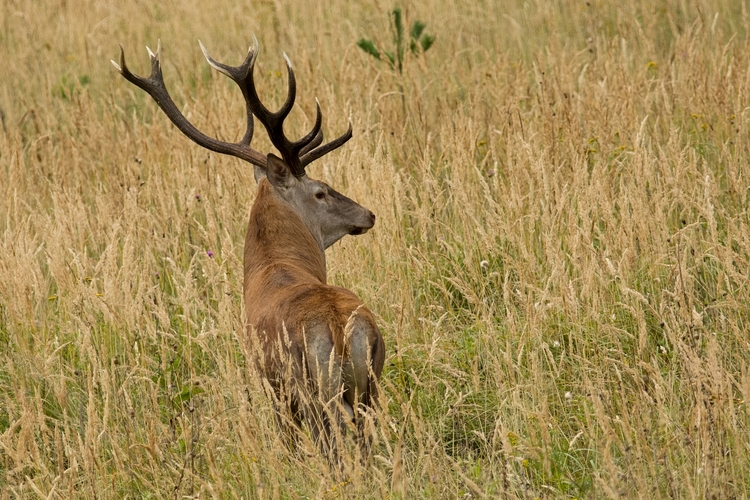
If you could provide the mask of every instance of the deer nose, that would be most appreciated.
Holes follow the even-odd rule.
[[[369,217],[373,226],[375,223],[376,217],[374,213],[370,211],[369,213]]]

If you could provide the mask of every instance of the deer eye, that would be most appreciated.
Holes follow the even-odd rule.
[[[322,200],[325,199],[326,196],[324,192],[322,191],[320,191],[316,193],[315,196],[318,200]]]

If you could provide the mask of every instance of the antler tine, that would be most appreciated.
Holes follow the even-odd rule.
[[[314,148],[321,143],[323,139],[323,135],[321,127],[322,125],[322,114],[319,101],[316,97],[316,120],[311,130],[301,139],[295,142],[296,151],[298,156],[302,156],[306,152]]]
[[[302,148],[299,153],[301,158],[310,151],[317,147],[317,146],[321,144],[324,138],[322,130],[318,130],[316,136],[311,140],[309,144]]]
[[[125,61],[124,50],[121,45],[120,64],[111,61],[125,79],[147,92],[172,122],[189,138],[201,146],[218,153],[230,155],[245,160],[252,164],[266,168],[266,156],[249,147],[253,132],[252,113],[248,105],[248,123],[247,130],[240,143],[229,143],[212,138],[202,133],[191,123],[186,118],[177,107],[166,89],[163,79],[160,57],[161,51],[161,43],[159,40],[156,55],[147,47],[151,62],[151,74],[147,79],[134,74],[128,69]]]
[[[350,119],[349,121],[348,130],[341,136],[333,140],[302,155],[300,159],[300,162],[303,168],[314,161],[345,144],[352,136],[352,124]],[[322,133],[321,135],[318,144],[322,141]]]
[[[288,115],[292,108],[296,98],[296,79],[291,62],[286,53],[283,53],[283,57],[287,66],[288,78],[288,94],[285,102],[276,114],[279,118],[282,122]]]

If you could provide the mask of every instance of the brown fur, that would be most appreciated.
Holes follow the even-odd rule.
[[[275,193],[268,179],[262,178],[259,183],[258,194],[251,211],[244,249],[244,297],[250,352],[255,354],[255,363],[276,392],[279,400],[285,400],[282,390],[292,391],[289,408],[294,415],[301,409],[303,397],[295,392],[305,390],[324,400],[332,396],[318,386],[319,377],[326,378],[327,374],[313,373],[313,367],[323,365],[333,358],[340,367],[349,367],[355,378],[344,376],[336,394],[352,407],[355,421],[361,404],[369,408],[377,398],[377,381],[382,371],[385,355],[384,342],[371,312],[353,293],[343,288],[326,284],[325,258],[323,252],[297,213]],[[365,359],[358,358],[350,353],[349,336],[362,335],[370,349]],[[333,354],[312,352],[310,345],[332,345]],[[324,437],[331,430],[322,429]],[[364,372],[368,379],[362,380]]]

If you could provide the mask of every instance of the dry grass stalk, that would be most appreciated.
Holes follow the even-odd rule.
[[[482,2],[470,5],[413,1],[404,10],[426,21],[437,41],[425,58],[410,60],[400,76],[378,67],[354,43],[387,21],[379,4],[259,4],[252,9],[217,1],[208,12],[196,1],[132,5],[21,0],[0,5],[1,53],[8,69],[0,85],[0,498],[32,497],[215,496],[274,497],[385,497],[392,486],[410,496],[589,497],[741,498],[750,495],[750,345],[750,222],[747,209],[750,172],[750,25],[747,3],[725,0],[685,2]],[[379,215],[373,233],[338,244],[329,255],[329,280],[353,290],[377,313],[389,350],[382,385],[387,402],[374,422],[374,457],[365,469],[351,455],[349,482],[336,482],[308,439],[292,454],[275,431],[272,408],[241,350],[241,240],[255,188],[249,170],[237,161],[210,154],[187,142],[143,95],[126,86],[109,64],[119,43],[137,48],[165,39],[168,84],[181,108],[200,128],[232,141],[242,130],[241,98],[202,61],[193,41],[200,37],[221,57],[241,53],[254,30],[268,54],[291,53],[304,88],[288,129],[291,136],[311,126],[316,95],[330,117],[353,114],[355,137],[342,151],[312,167],[314,176],[329,181]],[[286,85],[277,56],[261,62],[259,88],[278,105]],[[261,132],[257,147],[270,151]]]

